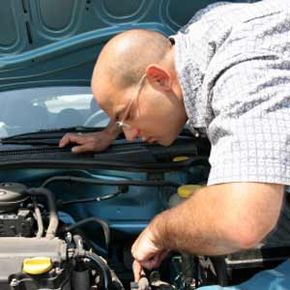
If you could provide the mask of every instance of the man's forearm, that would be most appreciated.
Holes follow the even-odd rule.
[[[253,246],[266,236],[269,231],[274,227],[278,218],[283,198],[283,186],[277,185],[245,184],[240,186],[236,184],[232,186],[228,185],[221,185],[205,188],[199,191],[187,201],[177,207],[164,212],[155,218],[150,226],[156,241],[162,248],[176,250],[182,250],[196,254],[213,255],[219,255],[234,252],[245,248],[249,248]]]

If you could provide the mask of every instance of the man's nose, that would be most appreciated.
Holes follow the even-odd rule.
[[[131,128],[129,129],[130,128],[126,129],[123,130],[126,138],[129,141],[133,141],[137,138],[140,137],[140,130],[135,128]]]

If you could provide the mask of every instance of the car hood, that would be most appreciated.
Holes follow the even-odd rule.
[[[60,1],[56,0],[43,0],[35,1],[23,0],[21,1],[5,1],[5,5],[1,6],[0,14],[0,90],[12,89],[45,85],[89,85],[93,66],[100,49],[113,35],[126,30],[136,28],[143,28],[155,30],[168,35],[172,34],[189,20],[192,15],[199,9],[215,1],[184,1],[181,6],[178,0],[163,1],[153,0],[149,1],[113,0],[87,1],[67,0]]]
[[[108,287],[109,278],[114,274],[114,282],[122,282],[125,286],[118,289],[137,289],[133,282],[131,247],[137,236],[155,216],[184,201],[185,197],[180,195],[181,189],[187,189],[182,185],[205,186],[210,170],[209,159],[210,145],[204,135],[194,136],[184,129],[173,144],[167,147],[162,147],[156,144],[145,144],[139,140],[128,144],[122,135],[105,152],[78,154],[71,153],[71,147],[58,148],[59,139],[67,132],[84,133],[99,131],[105,126],[108,118],[96,103],[89,87],[93,66],[100,51],[106,42],[117,33],[134,28],[151,29],[167,35],[173,34],[193,16],[196,11],[216,1],[142,0],[22,0],[18,1],[2,1],[0,12],[0,190],[0,289],[41,289],[30,285],[35,282],[42,289],[99,289],[116,289]],[[261,269],[273,267],[288,257],[290,250],[288,230],[283,218],[289,226],[290,199],[288,195],[285,212],[281,216],[281,225],[274,233],[274,238],[251,250],[218,257],[191,256],[183,252],[171,252],[163,264],[149,275],[154,289],[194,289],[198,286],[215,284],[228,285],[240,283]],[[48,259],[50,263],[46,273],[25,272],[25,267]],[[203,214],[198,221],[183,220],[187,224],[203,222]],[[233,2],[252,2],[246,0]]]

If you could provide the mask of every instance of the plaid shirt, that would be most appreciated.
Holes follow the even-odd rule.
[[[211,168],[208,185],[232,182],[263,182],[290,185],[290,0],[265,0],[257,3],[226,3],[222,2],[211,5],[197,13],[188,24],[184,27],[173,37],[175,41],[176,57],[175,63],[184,98],[185,107],[188,118],[187,126],[194,132],[194,128],[200,128],[205,130],[212,145],[210,157]]]

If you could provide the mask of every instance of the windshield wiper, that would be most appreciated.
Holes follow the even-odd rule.
[[[33,132],[23,133],[25,134],[19,134],[4,138],[0,139],[0,144],[16,144],[25,145],[23,144],[30,145],[57,145],[61,137],[66,133],[84,133],[97,132],[103,130],[103,128],[97,128],[77,126],[77,127],[62,128],[58,129],[41,130]]]
[[[7,137],[0,139],[0,144],[29,145],[33,145],[38,146],[36,145],[58,146],[59,140],[67,133],[86,133],[99,132],[105,129],[102,127],[89,127],[78,126],[74,127],[69,127],[56,129],[42,130],[15,135]],[[191,132],[187,129],[183,129],[179,136],[182,138],[194,138]],[[124,141],[124,134],[120,134],[117,139],[121,142]]]

